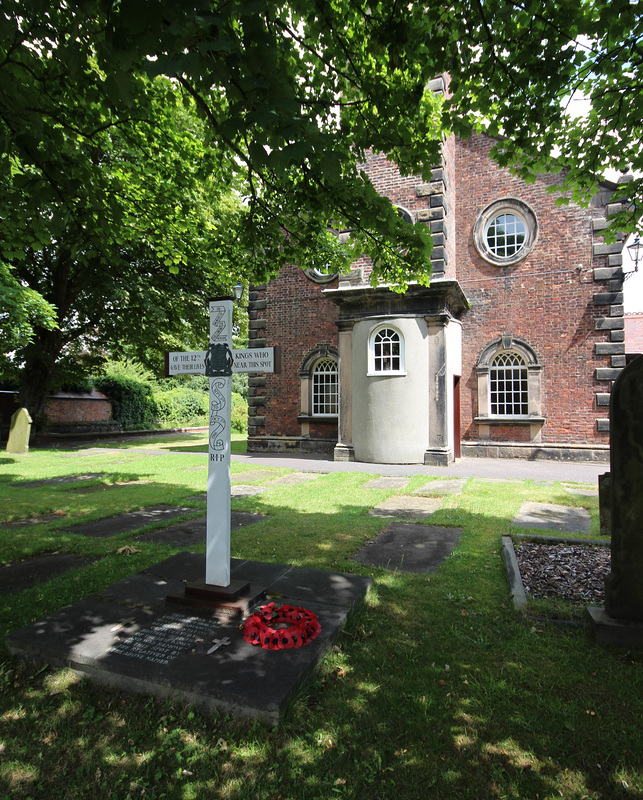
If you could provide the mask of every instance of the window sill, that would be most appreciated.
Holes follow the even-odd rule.
[[[544,424],[547,420],[543,417],[534,415],[525,417],[511,416],[502,417],[500,416],[477,416],[474,418],[474,422],[480,424]]]
[[[408,373],[405,371],[368,371],[366,377],[405,377]]]
[[[297,417],[297,421],[301,423],[322,422],[337,422],[338,418],[338,415],[321,415],[299,414]]]

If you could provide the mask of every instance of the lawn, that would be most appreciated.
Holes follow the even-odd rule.
[[[534,798],[633,798],[643,796],[643,653],[600,647],[581,629],[517,616],[510,601],[501,551],[501,535],[512,531],[511,521],[525,500],[584,506],[592,513],[592,536],[598,537],[598,505],[595,497],[571,496],[560,484],[468,481],[461,494],[447,497],[431,523],[462,528],[462,536],[453,554],[435,573],[417,575],[372,568],[353,561],[353,555],[387,525],[388,520],[369,516],[368,509],[394,492],[363,488],[372,475],[354,472],[323,475],[313,482],[271,488],[259,495],[233,500],[233,509],[265,513],[265,520],[232,533],[232,556],[372,575],[375,587],[277,728],[93,685],[67,671],[20,662],[0,652],[0,798],[123,800],[130,798],[273,800],[347,798],[399,800],[429,798]],[[1,600],[0,621],[2,636],[172,554],[176,549],[133,539],[141,532],[101,540],[64,532],[74,522],[98,519],[161,503],[189,505],[197,517],[204,513],[206,435],[200,434],[134,440],[82,450],[32,450],[28,456],[0,455],[0,524],[35,517],[39,522],[1,530],[0,563],[7,565],[42,553],[61,552],[85,555],[92,563]],[[77,474],[85,480],[32,487],[20,483]],[[233,480],[240,481],[252,466],[233,463]],[[268,469],[254,481],[264,483],[288,470]],[[427,477],[412,477],[405,493],[421,486]]]

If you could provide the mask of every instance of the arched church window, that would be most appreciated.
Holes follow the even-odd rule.
[[[322,418],[337,418],[339,414],[339,357],[337,348],[329,344],[322,344],[310,351],[303,360],[299,372],[301,387],[301,408],[298,418],[301,422],[310,423],[315,417],[318,421]]]
[[[491,363],[489,375],[490,409],[491,416],[526,416],[529,412],[529,399],[527,366],[524,359],[516,353],[509,352],[497,355]]]
[[[477,422],[489,423],[507,421],[544,423],[541,413],[541,380],[543,368],[534,350],[528,343],[508,333],[490,342],[481,352],[476,367],[478,386],[478,407]]]
[[[404,373],[404,338],[398,330],[390,326],[380,326],[371,333],[369,344],[369,374],[398,373]]]
[[[315,363],[312,373],[312,416],[337,416],[338,412],[338,365],[335,359],[326,356]]]

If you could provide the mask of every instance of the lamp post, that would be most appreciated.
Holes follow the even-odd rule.
[[[641,242],[638,233],[633,242],[627,246],[631,260],[635,266],[633,272],[638,272],[638,265],[639,261],[643,256],[643,242]],[[632,272],[628,272],[625,277],[632,273]]]

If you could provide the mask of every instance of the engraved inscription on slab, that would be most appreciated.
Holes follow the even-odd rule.
[[[139,631],[111,648],[109,652],[116,654],[140,659],[165,666],[184,653],[193,649],[201,641],[212,642],[217,632],[218,623],[214,620],[197,617],[187,617],[180,614],[170,614],[162,617],[148,627]]]

